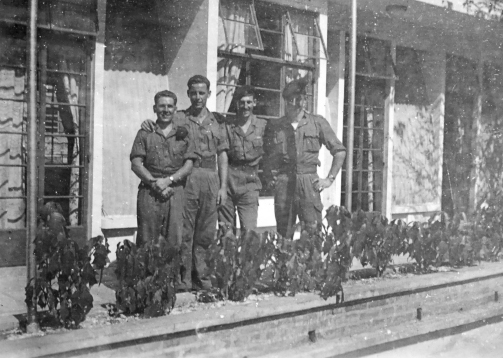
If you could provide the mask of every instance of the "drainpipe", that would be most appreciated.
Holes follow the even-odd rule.
[[[36,269],[36,265],[34,253],[36,232],[37,228],[37,165],[36,161],[37,147],[37,89],[36,85],[37,73],[37,22],[38,0],[30,0],[29,10],[27,71],[28,79],[28,101],[27,112],[28,120],[27,137],[28,141],[27,146],[28,157],[27,184],[27,229],[26,246],[27,284],[33,288],[32,304],[27,307],[27,332],[36,332],[39,328],[36,316],[36,294],[35,289]]]
[[[350,62],[349,85],[349,99],[347,135],[346,178],[346,184],[345,193],[346,191],[345,204],[347,210],[352,211],[352,191],[353,169],[354,127],[355,97],[356,55],[357,27],[357,0],[352,0],[351,5],[351,23],[350,46]]]

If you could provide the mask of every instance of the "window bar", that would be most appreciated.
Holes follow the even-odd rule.
[[[223,26],[224,33],[225,39],[227,46],[229,43],[229,39],[227,31],[225,24],[225,20],[222,14],[221,2],[219,2],[219,16],[222,22]]]
[[[357,29],[357,11],[356,0],[351,0],[351,24],[350,47],[349,79],[349,98],[348,119],[347,142],[346,171],[345,205],[348,211],[352,211],[352,181],[354,136],[354,120],[355,98],[355,83],[356,61],[356,51]]]
[[[54,159],[54,148],[55,138],[54,136],[50,136],[51,144],[51,163]],[[55,131],[54,130],[53,126],[54,124],[54,112],[51,117],[51,132]],[[55,93],[55,91],[53,91],[52,94],[51,102],[54,101]],[[59,123],[55,122],[58,124],[58,132],[59,130]],[[46,118],[47,120],[47,117]]]
[[[26,100],[24,99],[8,98],[0,98],[0,101],[5,101],[20,102],[26,102]]]
[[[5,67],[21,69],[26,69],[26,66],[13,64],[4,63],[0,63],[0,67]]]
[[[27,133],[26,132],[22,132],[6,131],[0,131],[0,134],[17,135],[27,135]]]
[[[290,15],[288,11],[286,11],[287,23],[288,26],[290,30],[292,38],[292,42],[293,42],[295,48],[292,54],[292,59],[295,63],[299,52],[295,34],[293,30],[292,23]]]
[[[65,74],[78,76],[87,77],[87,74],[85,73],[73,71],[64,71],[56,69],[46,69],[46,72],[51,73]]]
[[[45,103],[46,106],[52,106],[50,107],[57,106],[67,106],[74,107],[85,108],[86,106],[82,104],[76,104],[61,102],[51,102],[49,103]]]
[[[48,168],[84,168],[84,166],[82,165],[75,165],[57,164],[46,164],[45,167]]]
[[[249,60],[264,61],[281,64],[282,65],[287,65],[290,67],[294,67],[307,70],[314,70],[316,66],[312,64],[306,63],[302,63],[291,61],[287,61],[283,59],[277,58],[268,57],[266,56],[249,53],[242,54],[238,53],[233,53],[228,51],[218,50],[218,55],[221,57],[237,57],[244,58]],[[283,48],[282,54],[284,58],[285,53]],[[282,41],[284,42],[284,36]]]
[[[373,151],[366,151],[368,160],[367,169],[368,169],[367,176],[368,180],[367,185],[369,191],[368,198],[369,211],[374,211],[374,197],[372,193],[374,186],[374,177],[373,173],[374,165],[374,160],[373,162],[374,155]],[[367,115],[366,117],[368,128],[368,146],[371,147],[373,146],[373,138],[374,132],[372,131],[373,127],[373,120],[369,121]],[[374,114],[371,107],[367,107],[366,111],[370,112],[372,114],[372,118],[375,119]]]
[[[318,19],[314,18],[315,24],[319,35],[320,41],[321,41],[326,60],[329,61],[329,57],[326,45],[318,22]]]
[[[363,135],[364,131],[361,128],[358,135],[358,142],[359,144],[357,158],[358,185],[357,194],[357,210],[362,209],[362,187],[363,171],[362,173],[363,165]],[[366,110],[364,106],[360,113],[360,126],[363,126],[364,122],[365,114]],[[362,96],[362,103],[365,104],[365,98],[366,97]]]
[[[0,164],[0,167],[25,167],[28,165],[24,164]]]
[[[39,96],[38,100],[40,104],[39,109],[38,135],[39,143],[37,149],[37,157],[38,163],[45,163],[45,138],[47,114],[47,109],[45,105],[47,98],[47,89],[46,85],[47,81],[47,74],[46,70],[47,66],[47,42],[43,40],[39,42],[39,76],[38,80]],[[39,165],[37,170],[38,180],[38,194],[44,193],[45,169],[44,165]],[[37,207],[40,209],[44,204],[42,197],[38,196]]]
[[[36,69],[37,59],[37,30],[38,0],[30,0],[29,5],[29,21],[27,29],[28,41],[27,72],[28,102],[27,106],[28,112],[28,139],[27,148],[29,169],[28,167],[27,184],[28,192],[26,213],[27,217],[26,254],[27,276],[27,288],[31,288],[33,291],[32,297],[27,297],[27,331],[31,333],[39,331],[39,327],[36,316],[37,308],[37,300],[34,281],[36,277],[37,271],[34,253],[35,251],[35,242],[37,226],[37,209],[36,205],[37,193],[37,126],[36,122],[37,118],[37,105],[36,101],[37,91],[37,73]]]
[[[70,138],[84,138],[85,136],[86,135],[81,135],[73,134],[75,135],[70,134],[58,133],[46,133],[45,136],[48,137],[53,137]],[[58,120],[58,124],[60,123]]]
[[[59,196],[55,195],[45,196],[45,195],[41,197],[44,199],[68,199],[79,198],[83,198],[83,196],[81,195],[63,195]]]
[[[260,29],[258,25],[258,22],[255,9],[253,0],[251,1],[250,7],[252,18],[255,26],[255,30],[257,34],[257,37],[259,45],[259,49],[263,51],[264,49],[263,43],[261,37]]]

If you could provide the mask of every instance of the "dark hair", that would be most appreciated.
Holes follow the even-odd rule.
[[[157,92],[154,97],[154,103],[157,104],[157,101],[162,97],[168,97],[173,99],[176,106],[177,102],[177,96],[172,92],[168,90],[162,90],[164,91]]]
[[[190,89],[193,84],[198,84],[200,83],[205,84],[209,92],[210,88],[210,82],[205,76],[199,75],[194,75],[189,79],[187,83],[188,89]]]
[[[248,96],[252,96],[255,100],[255,89],[254,87],[249,85],[245,85],[237,88],[234,93],[233,100],[237,102],[238,101],[242,98]]]

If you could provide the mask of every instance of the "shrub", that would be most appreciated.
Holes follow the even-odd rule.
[[[49,201],[40,211],[39,220],[35,242],[35,256],[37,268],[37,277],[34,285],[26,286],[26,304],[31,308],[34,289],[37,300],[37,305],[43,309],[47,308],[50,315],[66,327],[77,327],[85,318],[87,314],[93,306],[93,298],[90,292],[90,287],[97,283],[95,269],[103,270],[107,260],[108,248],[107,240],[100,236],[92,239],[92,246],[90,250],[87,246],[81,247],[74,241],[69,238],[65,219],[60,205]]]
[[[119,282],[119,287],[116,291],[117,308],[126,313],[132,314],[139,313],[149,317],[159,316],[170,312],[174,306],[176,298],[175,282],[179,268],[178,252],[175,248],[168,246],[167,242],[161,238],[158,243],[150,242],[139,248],[128,239],[117,245],[117,265],[115,273]]]
[[[257,281],[260,279],[266,267],[267,263],[271,258],[274,251],[274,235],[271,235],[267,232],[260,234],[253,231],[243,232],[238,238],[234,235],[232,227],[226,224],[220,223],[219,233],[217,239],[211,246],[207,252],[206,261],[212,277],[213,285],[218,291],[219,296],[225,298],[235,301],[241,301],[251,294]]]

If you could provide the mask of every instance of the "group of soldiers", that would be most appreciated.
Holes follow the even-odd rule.
[[[237,112],[232,121],[206,109],[206,103],[211,94],[210,83],[206,77],[197,74],[189,79],[187,92],[191,105],[187,110],[177,111],[177,96],[171,91],[162,91],[155,94],[153,109],[158,121],[144,120],[134,142],[130,157],[133,171],[141,180],[138,193],[137,212],[138,222],[137,245],[161,239],[180,251],[180,274],[178,278],[178,290],[209,290],[211,284],[204,258],[206,251],[216,236],[217,221],[235,225],[237,210],[241,230],[254,230],[257,226],[259,195],[262,185],[257,172],[260,162],[265,183],[274,193],[275,214],[278,234],[291,238],[297,218],[307,226],[315,226],[322,221],[321,191],[331,186],[345,159],[345,149],[326,120],[305,110],[307,104],[306,79],[291,81],[282,92],[285,103],[285,116],[267,121],[255,116],[253,111],[257,101],[255,89],[251,86],[243,86],[236,89],[234,96]],[[324,144],[334,158],[327,177],[319,178],[317,174],[320,146]]]

